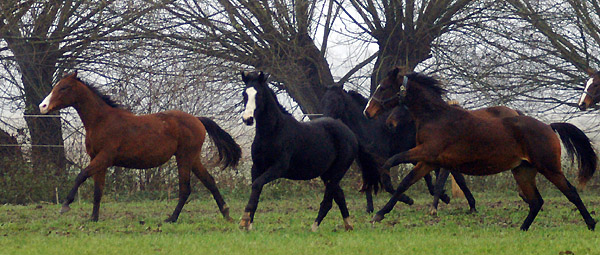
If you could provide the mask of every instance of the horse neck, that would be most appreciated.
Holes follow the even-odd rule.
[[[350,103],[346,103],[346,108],[344,114],[342,118],[342,122],[346,124],[359,138],[366,139],[373,141],[376,135],[375,132],[380,132],[382,127],[384,127],[379,118],[375,120],[370,120],[366,118],[363,114],[363,110],[366,106],[359,104],[351,98],[345,98],[346,101],[350,100]]]
[[[112,107],[107,104],[90,90],[85,90],[85,92],[78,96],[78,101],[72,105],[77,112],[81,119],[85,129],[93,128],[107,113]]]
[[[445,114],[449,110],[454,109],[454,107],[449,106],[442,98],[442,97],[431,92],[424,88],[417,88],[413,87],[409,87],[406,98],[408,107],[412,117],[416,120],[420,122],[429,120],[434,119]]]
[[[273,133],[282,125],[283,119],[287,116],[281,110],[275,98],[267,96],[265,100],[265,104],[262,111],[258,112],[255,117],[256,121],[256,125],[257,133],[264,135],[269,135]]]

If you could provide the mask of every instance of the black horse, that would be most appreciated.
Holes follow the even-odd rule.
[[[260,72],[242,73],[242,79],[245,84],[243,95],[245,110],[242,117],[245,124],[250,125],[256,120],[256,133],[251,149],[253,164],[251,171],[252,183],[252,191],[240,223],[240,228],[250,230],[263,186],[271,181],[281,178],[297,180],[309,180],[320,176],[325,185],[325,194],[320,206],[318,215],[312,227],[313,232],[317,230],[319,225],[330,209],[334,200],[340,209],[346,230],[354,229],[349,220],[349,214],[343,192],[339,184],[352,163],[356,158],[361,168],[368,187],[377,189],[379,174],[373,158],[359,147],[358,140],[352,131],[340,121],[330,118],[321,118],[307,122],[299,122],[279,104],[274,93],[267,85],[267,76]]]
[[[321,101],[324,116],[340,119],[345,124],[356,134],[360,144],[366,148],[366,150],[380,158],[387,159],[398,153],[408,150],[416,146],[416,136],[415,125],[407,109],[394,109],[394,118],[399,121],[395,122],[393,127],[386,124],[387,117],[392,113],[391,109],[386,109],[379,118],[372,120],[366,118],[363,113],[363,110],[367,104],[367,99],[357,92],[353,91],[346,92],[341,86],[329,86]],[[431,213],[436,214],[438,197],[444,202],[449,204],[450,198],[444,193],[443,185],[438,185],[436,195],[436,190],[433,184],[431,175],[427,174],[424,177],[429,192],[434,198],[433,207]],[[471,212],[476,212],[475,200],[467,186],[463,175],[453,171],[452,173],[460,188],[462,189],[469,204]],[[381,168],[382,162],[378,162],[378,169],[380,169],[381,181],[382,187],[388,192],[393,194],[394,190],[388,169]],[[370,190],[366,190],[367,200],[367,211],[372,213],[373,209],[372,199]],[[437,180],[441,180],[441,184],[445,183],[448,175],[448,171],[442,171]],[[412,204],[412,200],[402,195],[399,200],[408,204]]]

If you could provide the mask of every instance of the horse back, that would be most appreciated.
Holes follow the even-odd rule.
[[[288,167],[281,170],[283,177],[296,180],[304,180],[316,178],[329,170],[337,161],[344,160],[352,162],[357,152],[358,143],[352,131],[341,122],[330,118],[319,118],[319,119],[307,122],[287,122],[276,132],[265,134],[256,134],[252,147],[252,157],[256,172],[252,175],[259,175],[275,164],[281,164],[283,159],[288,161],[282,163]]]
[[[115,112],[104,120],[103,128],[98,128],[94,130],[86,130],[86,149],[92,158],[103,151],[114,154],[114,165],[135,168],[149,168],[161,165],[177,153],[199,153],[205,136],[204,128],[201,122],[192,115],[179,111],[166,111],[163,112],[138,116],[127,112]]]
[[[511,168],[519,163],[523,154],[517,140],[513,135],[513,129],[505,126],[502,118],[496,118],[482,117],[465,111],[458,114],[446,115],[438,120],[422,123],[419,127],[417,133],[417,148],[424,155],[428,155],[426,161],[432,164],[451,169],[459,169],[464,173],[477,175],[480,166],[486,166],[490,172],[500,172]]]

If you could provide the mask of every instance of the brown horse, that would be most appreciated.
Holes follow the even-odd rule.
[[[579,181],[583,186],[593,175],[597,166],[597,157],[589,140],[581,130],[568,123],[555,123],[548,125],[528,116],[520,116],[500,118],[479,117],[468,111],[448,105],[442,98],[443,90],[435,79],[418,73],[403,75],[398,68],[394,68],[381,82],[366,107],[364,112],[367,117],[376,117],[383,107],[394,107],[400,104],[406,105],[416,122],[417,130],[417,147],[388,159],[386,166],[400,163],[417,162],[415,168],[403,179],[392,198],[373,218],[373,222],[380,222],[386,213],[391,211],[396,202],[395,197],[405,191],[418,180],[435,168],[440,167],[454,170],[471,175],[491,175],[511,169],[516,181],[519,186],[530,209],[527,217],[521,226],[521,230],[527,230],[543,205],[543,200],[536,186],[535,176],[539,172],[558,188],[578,209],[589,229],[594,230],[596,222],[590,215],[575,189],[568,181],[561,170],[561,147],[557,132],[570,155],[576,154],[579,160]]]
[[[219,153],[219,158],[224,167],[237,165],[241,156],[241,150],[232,137],[211,120],[204,117],[196,117],[180,111],[169,111],[146,115],[137,116],[130,112],[120,108],[107,96],[101,94],[93,87],[80,80],[76,72],[61,79],[38,107],[43,114],[71,106],[75,108],[83,123],[86,133],[85,143],[87,152],[91,159],[90,164],[78,174],[75,183],[61,209],[61,213],[69,211],[79,186],[88,178],[92,177],[94,181],[94,201],[91,219],[97,222],[107,167],[114,166],[143,169],[161,166],[175,154],[179,176],[179,201],[173,213],[165,222],[176,221],[191,191],[190,184],[190,172],[194,173],[211,192],[224,218],[232,220],[229,216],[229,209],[222,197],[213,178],[202,164],[200,157],[201,150],[207,131],[213,140]]]
[[[591,70],[587,70],[591,77],[588,80],[585,87],[580,99],[578,105],[581,110],[586,110],[587,108],[595,106],[600,100],[600,72]]]
[[[460,175],[458,171],[454,170],[449,171],[445,169],[440,169],[437,177],[434,194],[434,199],[430,211],[430,215],[437,215],[437,211],[440,195],[443,190],[443,187],[450,173],[454,176],[456,185],[458,185],[463,192],[471,208],[471,212],[476,212],[475,207],[475,200],[469,189],[466,186],[464,176]],[[486,108],[470,111],[473,115],[484,118],[497,118],[512,117],[522,115],[522,112],[503,106],[495,106]],[[395,129],[400,124],[406,121],[407,116],[406,111],[403,106],[397,106],[392,109],[386,120],[386,125],[390,128]],[[448,104],[455,107],[462,108],[456,100],[452,100],[448,102]],[[523,193],[519,190],[519,194],[523,197]]]

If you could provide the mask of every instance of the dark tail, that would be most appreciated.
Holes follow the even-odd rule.
[[[597,167],[598,158],[590,141],[583,131],[571,124],[567,123],[552,123],[550,125],[553,130],[558,133],[563,144],[567,151],[569,158],[573,161],[575,156],[577,157],[579,166],[578,179],[580,185],[584,186],[591,178],[595,172]]]
[[[208,118],[204,117],[197,117],[204,125],[207,131],[213,142],[216,146],[218,151],[219,157],[219,162],[223,164],[223,168],[230,166],[234,167],[238,164],[241,157],[241,148],[229,134],[221,128],[212,120]]]
[[[380,177],[379,166],[375,159],[373,155],[366,150],[363,146],[359,144],[359,149],[358,156],[356,161],[362,173],[363,185],[361,191],[368,190],[372,190],[376,193],[378,192],[379,188],[380,181]]]

